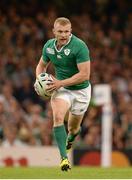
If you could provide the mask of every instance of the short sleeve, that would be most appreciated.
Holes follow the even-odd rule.
[[[78,48],[77,54],[76,55],[76,59],[77,63],[82,63],[83,62],[90,61],[89,50],[86,44],[83,42],[82,44],[81,42]]]
[[[42,58],[45,63],[49,62],[50,60],[48,57],[46,49],[47,49],[47,43],[46,43],[43,48],[42,53]]]

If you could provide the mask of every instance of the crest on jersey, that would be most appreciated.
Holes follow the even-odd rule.
[[[64,52],[64,54],[68,56],[70,53],[70,49],[65,49]]]

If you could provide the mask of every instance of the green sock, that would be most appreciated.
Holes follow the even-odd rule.
[[[68,137],[68,141],[72,142],[73,141],[74,141],[76,137],[80,132],[80,130],[75,134],[69,134]]]
[[[55,127],[54,128],[54,133],[57,143],[57,144],[59,148],[60,154],[62,158],[67,158],[66,148],[66,144],[67,134],[65,128],[65,126],[63,125]]]

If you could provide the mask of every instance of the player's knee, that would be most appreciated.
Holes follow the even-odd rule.
[[[68,131],[70,134],[74,134],[78,133],[78,132],[80,128],[80,126],[78,127],[74,127],[70,126],[69,128],[68,126]]]
[[[64,120],[64,116],[62,115],[60,114],[62,113],[56,113],[54,116],[54,125],[58,126],[63,124]]]

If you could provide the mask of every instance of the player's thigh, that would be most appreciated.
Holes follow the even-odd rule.
[[[77,90],[72,92],[72,95],[75,97],[71,107],[70,110],[72,114],[76,115],[80,115],[84,114],[87,110],[90,100],[91,96],[91,87],[90,85],[86,88],[81,90]]]
[[[64,120],[66,114],[69,109],[70,106],[68,102],[63,99],[59,98],[55,98],[51,100],[51,105],[53,113],[53,118],[56,119]]]
[[[70,111],[69,115],[68,124],[68,131],[72,133],[77,133],[80,128],[81,123],[83,119],[84,114],[78,115],[72,114]]]

